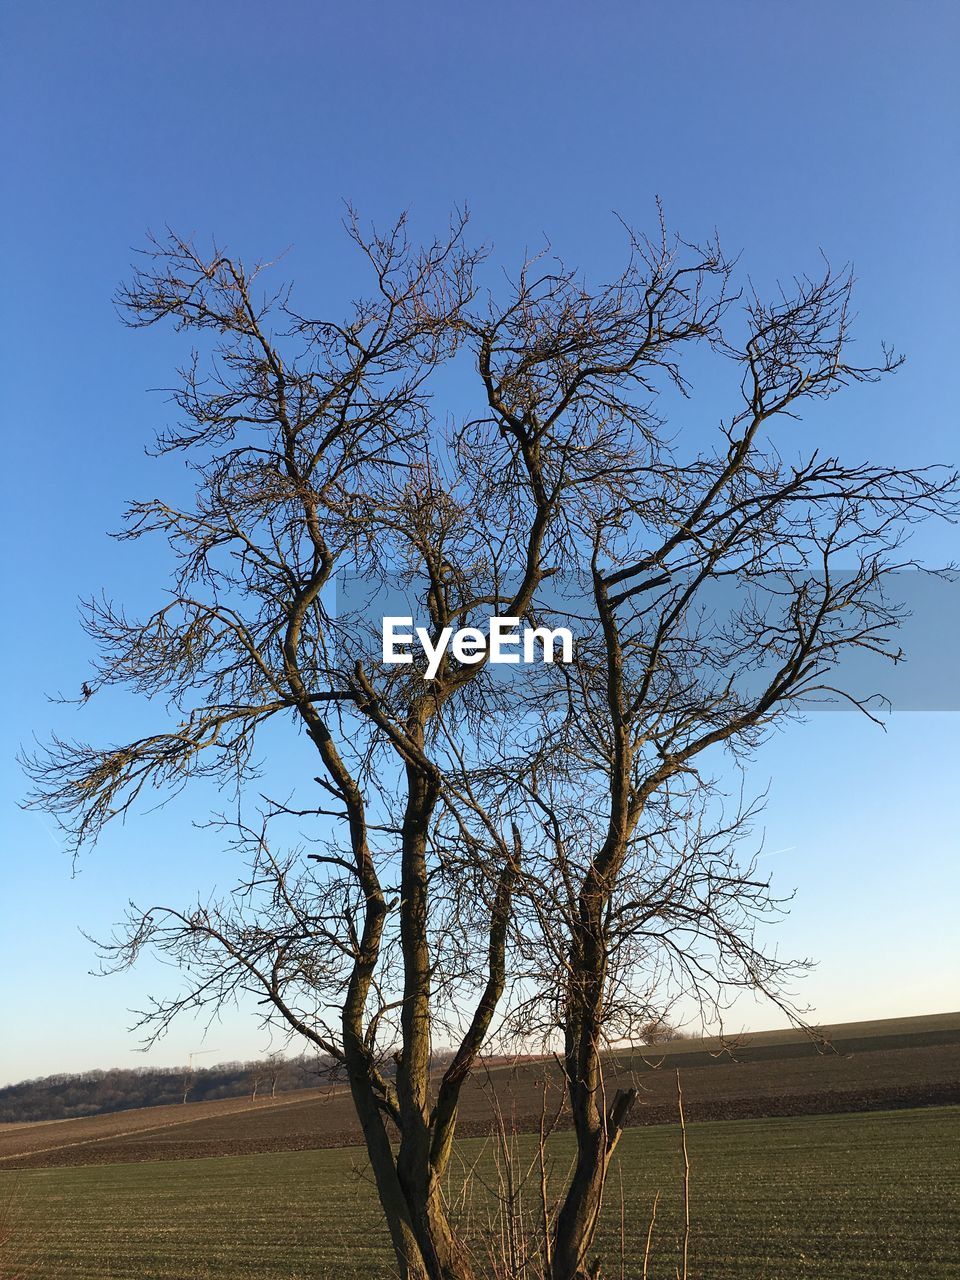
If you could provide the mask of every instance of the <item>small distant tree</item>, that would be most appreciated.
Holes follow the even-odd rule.
[[[265,1074],[263,1063],[256,1062],[251,1066],[249,1074],[251,1090],[251,1100],[255,1101],[264,1082]]]
[[[287,1064],[285,1060],[279,1052],[275,1051],[268,1056],[266,1063],[266,1075],[270,1090],[270,1096],[275,1099],[278,1085],[282,1077]]]
[[[453,1221],[441,1188],[453,1148],[460,1092],[495,1030],[559,1044],[577,1145],[577,1161],[546,1226],[539,1264],[553,1280],[598,1274],[589,1259],[611,1156],[636,1098],[630,1090],[606,1098],[602,1050],[662,1016],[679,992],[717,1007],[731,990],[761,991],[794,1014],[783,987],[794,969],[763,948],[756,927],[778,911],[766,880],[739,850],[755,806],[723,803],[707,763],[722,749],[742,765],[772,728],[833,689],[838,659],[856,647],[890,655],[898,614],[881,589],[887,574],[909,562],[899,543],[912,522],[956,513],[956,474],[852,462],[805,444],[797,419],[804,406],[896,368],[892,354],[865,368],[848,360],[850,279],[828,269],[767,301],[737,294],[720,246],[628,234],[626,267],[611,283],[594,287],[548,256],[527,263],[496,297],[477,292],[483,255],[466,247],[464,218],[425,249],[411,245],[402,220],[386,234],[365,234],[352,217],[347,226],[374,284],[343,321],[297,311],[287,292],[264,296],[261,269],[176,238],[154,243],[120,300],[134,326],[168,321],[198,342],[174,395],[181,419],[159,438],[159,451],[184,457],[198,482],[192,503],[133,502],[122,538],[164,538],[177,556],[170,592],[152,615],[135,620],[107,599],[90,603],[84,622],[101,655],[84,697],[116,684],[166,702],[174,712],[151,733],[102,748],[58,740],[31,763],[35,797],[84,846],[152,789],[176,790],[202,777],[239,788],[240,817],[216,820],[251,866],[235,891],[194,905],[135,909],[107,952],[121,966],[150,946],[183,963],[183,990],[161,1000],[146,1021],[156,1035],[183,1009],[211,1009],[245,991],[346,1073],[402,1277],[467,1280],[482,1268]],[[358,589],[332,594],[337,575],[413,596],[432,635],[493,616],[539,622],[570,614],[578,638],[572,662],[494,672],[483,649],[469,662],[446,654],[429,682],[420,663],[389,667],[380,660],[377,622]],[[267,724],[288,726],[303,764],[280,798],[255,797],[255,749]],[[731,397],[694,414],[685,356],[713,355]],[[430,398],[433,386],[458,389],[455,420]],[[433,1042],[454,1045],[449,1062],[431,1076]],[[286,843],[282,824],[294,819],[306,843]],[[709,602],[718,584],[731,592],[719,613]]]
[[[687,1033],[662,1017],[650,1019],[639,1027],[639,1038],[641,1043],[650,1045],[677,1042],[688,1038]]]

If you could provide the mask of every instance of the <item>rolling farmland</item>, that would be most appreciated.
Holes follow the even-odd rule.
[[[688,1118],[695,1120],[743,1119],[960,1104],[960,1014],[847,1026],[830,1029],[833,1048],[825,1052],[795,1032],[768,1032],[745,1037],[731,1054],[712,1041],[690,1041],[668,1046],[666,1051],[614,1055],[609,1066],[612,1087],[628,1078],[640,1088],[641,1100],[632,1120],[637,1125],[668,1123],[676,1117],[675,1068],[681,1069]],[[80,1119],[0,1127],[0,1169],[118,1163],[292,1151],[359,1144],[360,1134],[346,1089],[336,1086],[252,1102],[245,1099],[148,1108]],[[559,1071],[551,1060],[529,1060],[490,1066],[465,1089],[460,1110],[460,1135],[477,1137],[490,1131],[494,1094],[514,1128],[521,1131],[537,1127],[546,1083],[550,1108],[560,1102]]]
[[[643,1101],[619,1148],[602,1243],[613,1275],[619,1275],[621,1184],[625,1223],[624,1276],[639,1276],[651,1204],[661,1192],[649,1280],[674,1280],[681,1205],[675,1067],[682,1073],[692,1171],[691,1275],[717,1280],[960,1278],[960,1015],[833,1028],[833,1050],[825,1053],[787,1031],[745,1037],[734,1060],[715,1043],[682,1042],[661,1057],[637,1053],[616,1058],[616,1073],[640,1084]],[[389,1277],[390,1253],[345,1090],[333,1087],[254,1102],[241,1099],[145,1109],[81,1119],[0,1126],[0,1243],[0,1277],[93,1280],[227,1280]],[[483,1182],[491,1177],[490,1100],[495,1093],[523,1159],[532,1148],[544,1089],[555,1099],[555,1066],[545,1061],[491,1064],[464,1099],[459,1156],[477,1171],[471,1203],[475,1226],[484,1222]],[[550,1142],[550,1161],[563,1170],[573,1147],[561,1123]]]

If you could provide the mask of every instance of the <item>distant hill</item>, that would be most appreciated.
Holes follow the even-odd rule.
[[[20,1082],[0,1089],[0,1123],[17,1123],[78,1118],[185,1102],[203,1102],[240,1097],[255,1098],[314,1087],[331,1078],[331,1063],[301,1057],[294,1059],[273,1058],[248,1062],[228,1062],[210,1067],[116,1068],[73,1074],[59,1074]]]
[[[323,1061],[273,1059],[262,1062],[224,1064],[191,1071],[185,1068],[102,1071],[23,1082],[0,1091],[0,1164],[45,1151],[44,1160],[145,1159],[352,1144],[361,1138],[348,1094]],[[696,1120],[899,1108],[960,1103],[960,1013],[823,1026],[821,1043],[793,1029],[749,1033],[730,1039],[687,1040],[624,1049],[608,1055],[609,1087],[628,1081],[640,1088],[641,1098],[631,1123],[659,1123],[674,1118],[676,1107],[675,1069],[681,1070],[688,1114]],[[537,1126],[546,1088],[554,1106],[562,1097],[559,1068],[552,1058],[485,1059],[461,1099],[461,1130],[464,1134],[485,1132],[490,1122],[492,1095],[519,1130]]]

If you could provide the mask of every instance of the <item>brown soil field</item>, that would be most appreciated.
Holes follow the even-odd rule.
[[[277,1111],[286,1105],[300,1103],[306,1096],[314,1101],[322,1098],[326,1090],[290,1092],[281,1098],[252,1102],[248,1097],[126,1110],[81,1118],[0,1124],[0,1167],[15,1167],[13,1162],[34,1152],[82,1147],[92,1149],[101,1142],[118,1140],[152,1132],[161,1132],[215,1116],[221,1124],[229,1125],[235,1117],[251,1110],[266,1107]],[[98,1162],[84,1159],[67,1163],[85,1163]]]
[[[723,1046],[717,1040],[681,1042],[663,1049],[612,1053],[608,1060],[608,1089],[632,1082],[641,1092],[633,1124],[658,1124],[676,1118],[676,1069],[680,1070],[687,1118],[694,1120],[722,1120],[879,1110],[960,1103],[960,1014],[828,1027],[829,1049],[793,1032],[755,1033]],[[358,1145],[361,1138],[346,1089],[333,1086],[254,1102],[242,1099],[161,1107],[34,1125],[0,1126],[0,1169],[138,1162]],[[490,1131],[495,1097],[510,1126],[521,1132],[538,1126],[546,1088],[546,1106],[552,1114],[561,1103],[559,1068],[552,1059],[525,1059],[516,1063],[487,1064],[465,1088],[461,1104],[459,1132],[467,1137]]]

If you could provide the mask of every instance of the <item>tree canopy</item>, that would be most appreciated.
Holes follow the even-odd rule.
[[[403,1276],[465,1279],[479,1268],[443,1197],[461,1086],[495,1031],[556,1048],[562,1058],[579,1157],[546,1220],[540,1264],[552,1280],[585,1277],[610,1158],[636,1096],[604,1097],[602,1050],[662,1016],[678,996],[717,1011],[732,991],[759,990],[789,1011],[793,967],[756,930],[780,908],[744,843],[758,806],[727,787],[713,763],[721,749],[742,766],[773,728],[817,698],[850,696],[834,676],[842,655],[857,648],[894,658],[898,607],[884,588],[889,573],[913,563],[904,541],[916,521],[957,515],[957,474],[846,460],[806,439],[804,407],[895,370],[899,358],[885,350],[871,366],[849,362],[851,276],[825,267],[765,300],[736,284],[737,267],[718,246],[626,230],[626,265],[610,283],[593,285],[546,252],[486,290],[487,254],[469,246],[463,214],[433,243],[414,245],[403,218],[387,232],[365,231],[351,214],[346,228],[372,283],[344,320],[316,319],[296,308],[290,289],[265,294],[266,269],[173,236],[153,242],[119,301],[134,326],[169,321],[196,341],[175,395],[180,418],[158,440],[159,451],[182,456],[196,479],[194,502],[178,507],[160,497],[130,505],[123,538],[162,537],[178,557],[168,596],[149,617],[135,619],[107,598],[89,603],[84,623],[99,655],[84,696],[116,684],[164,702],[173,714],[149,735],[103,747],[58,740],[31,761],[36,802],[58,817],[79,850],[155,788],[167,793],[203,776],[237,788],[244,805],[218,821],[248,867],[233,890],[193,905],[136,908],[107,951],[122,966],[150,946],[182,963],[183,988],[159,999],[147,1022],[155,1034],[177,1014],[254,992],[270,1017],[343,1064]],[[501,617],[572,628],[571,660],[494,670],[482,649],[471,662],[444,652],[428,680],[422,657],[402,666],[382,662],[378,600],[401,596],[432,634]],[[287,723],[302,745],[303,769],[282,798],[257,795],[254,749],[267,722]],[[710,360],[730,403],[700,405],[694,375]],[[454,371],[466,409],[450,415],[435,392]],[[431,1075],[431,1050],[453,1047],[444,1070]],[[284,819],[311,833],[291,845]]]

